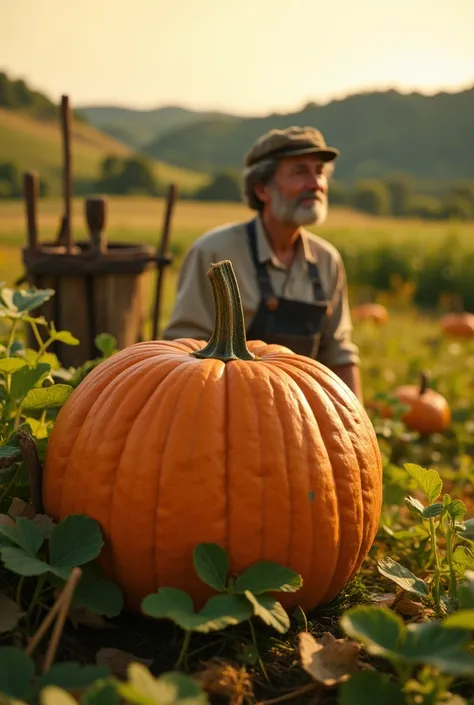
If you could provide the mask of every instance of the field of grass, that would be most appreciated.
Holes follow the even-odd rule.
[[[386,245],[394,251],[403,253],[405,248],[416,247],[427,255],[436,251],[450,241],[466,256],[474,252],[471,224],[438,222],[430,223],[416,220],[383,218],[374,217],[343,208],[333,208],[327,222],[318,230],[319,234],[343,250],[346,264],[350,270],[352,260],[364,263],[365,253]],[[163,303],[163,326],[167,321],[174,297],[177,273],[182,256],[192,242],[204,232],[218,225],[252,217],[252,213],[244,204],[212,203],[177,200],[172,224],[171,247],[175,259],[166,276]],[[162,198],[120,197],[109,196],[106,232],[109,241],[132,242],[156,245],[160,237],[164,215],[165,203]],[[19,201],[0,201],[0,279],[11,283],[23,273],[21,251],[26,242],[26,223],[23,203]],[[39,201],[39,229],[41,242],[55,239],[59,226],[63,206],[59,198],[48,198]],[[78,240],[88,237],[84,217],[84,198],[75,198],[73,205],[73,235]],[[359,284],[354,290],[354,303],[364,294],[364,286]],[[153,274],[149,274],[150,296],[153,284]],[[387,298],[379,294],[378,299]]]
[[[58,195],[61,191],[62,147],[59,121],[43,121],[12,111],[0,109],[0,162],[9,161],[15,162],[21,171],[35,170],[49,182],[51,195]],[[130,147],[118,141],[87,124],[78,121],[73,123],[71,144],[73,176],[76,185],[87,184],[98,177],[100,163],[106,155],[115,155],[119,157],[126,157],[132,155],[133,151]],[[154,171],[159,182],[165,184],[175,181],[185,190],[193,189],[206,182],[208,177],[200,173],[178,168],[156,161],[154,165]]]

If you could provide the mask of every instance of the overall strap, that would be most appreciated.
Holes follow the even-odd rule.
[[[265,301],[274,301],[275,295],[266,264],[259,261],[257,245],[256,218],[246,223],[246,227],[251,255],[256,271],[259,288],[261,296]],[[326,297],[320,281],[318,266],[313,262],[308,262],[309,277],[313,287],[314,297],[314,301],[325,301]]]
[[[251,254],[256,271],[258,284],[261,296],[263,300],[275,299],[275,296],[266,264],[264,262],[260,262],[258,256],[256,225],[256,218],[247,223],[246,227]]]
[[[326,299],[325,293],[320,281],[319,272],[317,265],[313,262],[308,262],[309,277],[311,281],[313,287],[314,297],[315,301],[325,301]]]

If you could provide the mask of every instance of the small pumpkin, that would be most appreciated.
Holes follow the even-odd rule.
[[[419,385],[403,385],[396,388],[393,393],[394,397],[403,404],[410,406],[410,410],[403,414],[401,419],[409,429],[416,431],[423,435],[434,433],[441,433],[447,429],[451,422],[451,410],[445,397],[429,387],[429,379],[427,373],[421,372]],[[386,417],[391,415],[387,408],[381,414]]]
[[[375,303],[364,303],[353,308],[351,313],[353,320],[370,320],[377,324],[385,324],[388,319],[388,312],[385,306]]]
[[[441,318],[441,325],[443,333],[448,337],[466,339],[474,338],[474,314],[465,312],[461,312],[459,313],[451,313],[446,315]]]
[[[43,478],[43,498],[46,511],[57,520],[73,513],[85,513],[100,522],[105,540],[100,559],[105,575],[123,587],[127,607],[138,612],[143,597],[166,585],[187,590],[198,609],[213,592],[195,576],[192,555],[197,543],[214,542],[225,548],[230,557],[230,573],[240,573],[259,560],[275,561],[300,573],[304,586],[295,594],[283,594],[281,602],[289,609],[299,604],[307,611],[334,598],[358,570],[376,535],[382,500],[382,462],[375,431],[362,405],[340,378],[322,364],[284,348],[259,341],[246,342],[241,300],[231,262],[225,261],[210,266],[209,274],[216,306],[214,333],[208,343],[189,339],[143,342],[127,347],[98,365],[77,387],[59,413],[47,446]]]

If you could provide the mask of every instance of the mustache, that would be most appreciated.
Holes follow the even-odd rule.
[[[297,203],[298,201],[298,204],[302,203],[304,200],[309,199],[314,199],[319,202],[321,202],[324,200],[323,196],[320,191],[316,191],[312,190],[314,191],[306,191],[301,194],[298,198]]]

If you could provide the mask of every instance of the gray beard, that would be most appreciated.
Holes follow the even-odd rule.
[[[304,205],[299,202],[305,195],[301,196],[297,201],[285,198],[273,183],[270,187],[271,200],[270,205],[271,212],[274,218],[280,222],[300,226],[314,224],[322,224],[326,219],[328,211],[328,206],[327,197],[321,194],[317,197],[322,200],[316,200],[310,205]],[[311,197],[314,194],[306,194]]]

